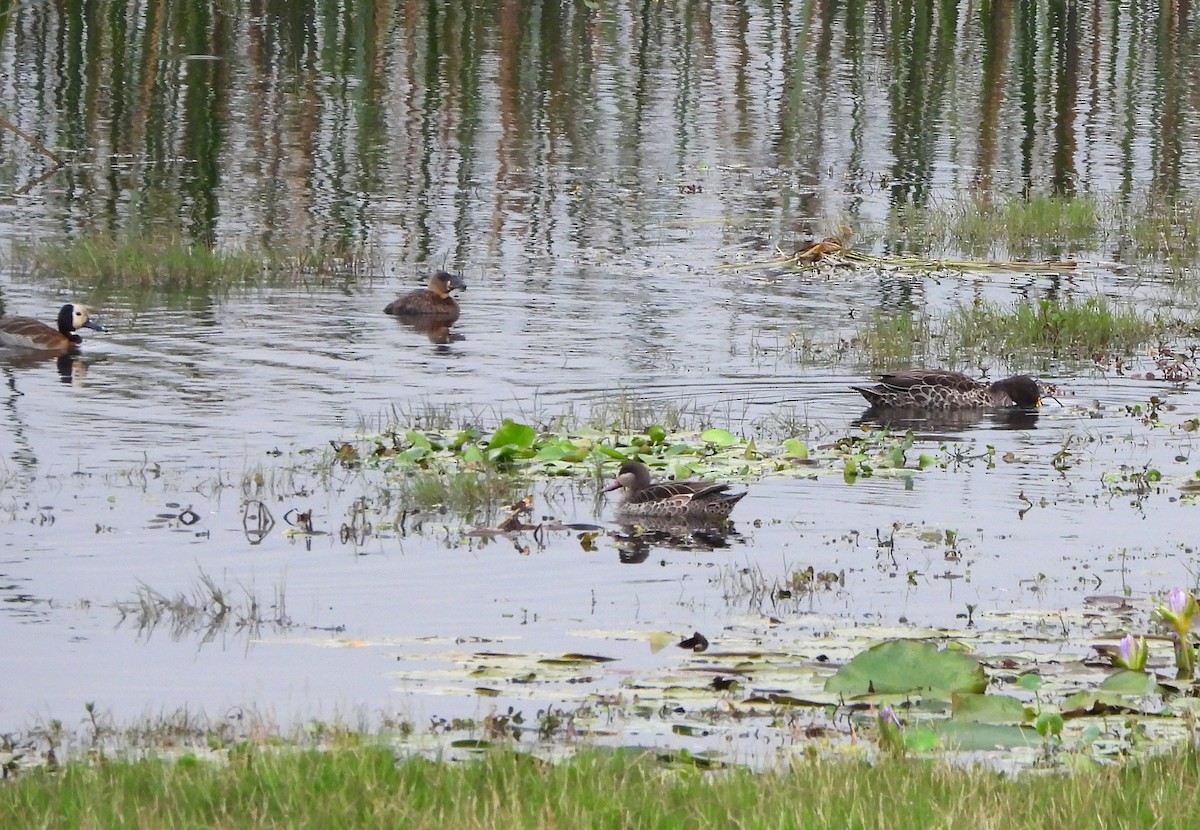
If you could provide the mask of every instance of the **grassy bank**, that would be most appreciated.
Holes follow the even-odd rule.
[[[1194,827],[1195,792],[1200,783],[1200,765],[1194,750],[1157,758],[1141,766],[1099,769],[1070,776],[1030,775],[1014,778],[993,771],[956,769],[937,762],[889,761],[874,766],[857,761],[798,761],[790,771],[759,774],[739,769],[709,772],[673,765],[645,752],[586,752],[555,766],[523,754],[497,753],[471,763],[437,763],[417,758],[396,762],[390,749],[361,749],[326,752],[235,751],[226,765],[198,761],[71,764],[60,772],[35,774],[0,785],[0,822],[4,827],[163,828],[191,827],[254,828],[404,827],[409,828],[484,828],[507,827],[601,828],[782,827],[845,828],[1017,828]]]

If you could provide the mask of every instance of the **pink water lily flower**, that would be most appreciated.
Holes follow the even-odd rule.
[[[1119,643],[1118,654],[1113,656],[1113,663],[1119,667],[1134,671],[1144,671],[1148,655],[1148,646],[1144,637],[1136,638],[1131,634],[1126,634]]]

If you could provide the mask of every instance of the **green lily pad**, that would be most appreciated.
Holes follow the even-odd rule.
[[[1147,673],[1128,670],[1119,670],[1105,679],[1097,688],[1101,691],[1142,696],[1156,693],[1158,689],[1157,679]]]
[[[1029,672],[1022,675],[1018,678],[1017,685],[1028,691],[1035,692],[1041,688],[1044,682],[1043,678],[1039,675],[1033,672]]]
[[[959,721],[999,724],[1020,724],[1029,722],[1035,714],[1019,700],[1005,695],[967,694],[956,695],[952,696],[952,718]]]
[[[788,438],[783,445],[785,458],[791,458],[801,460],[807,460],[809,456],[808,448],[803,442],[796,438]]]
[[[536,432],[532,427],[506,419],[493,435],[488,445],[489,449],[507,446],[526,448],[531,448],[536,437]]]
[[[1115,713],[1136,713],[1144,711],[1142,707],[1138,706],[1129,696],[1111,692],[1097,691],[1084,691],[1069,696],[1061,702],[1062,716],[1067,718]]]
[[[702,441],[721,447],[728,447],[738,443],[738,438],[728,431],[723,429],[713,428],[703,432],[700,437]]]
[[[898,694],[915,693],[945,697],[958,693],[982,693],[988,682],[982,665],[967,656],[948,651],[939,651],[933,643],[910,640],[901,640],[881,643],[856,656],[826,681],[825,690],[853,697],[872,694]]]
[[[1059,713],[1048,711],[1044,711],[1037,718],[1034,725],[1038,734],[1044,737],[1051,735],[1057,736],[1061,734],[1065,724],[1063,717]]]
[[[941,739],[941,748],[962,751],[982,751],[1008,748],[1039,747],[1043,740],[1036,730],[1030,727],[969,722],[952,720],[935,725],[934,729]]]

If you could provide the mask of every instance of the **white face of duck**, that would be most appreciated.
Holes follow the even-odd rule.
[[[62,317],[67,316],[69,308],[70,330],[75,331],[81,328],[87,328],[102,332],[107,331],[98,321],[91,319],[90,312],[86,306],[81,304],[69,304],[63,308],[63,314],[60,314],[60,324],[62,321]]]

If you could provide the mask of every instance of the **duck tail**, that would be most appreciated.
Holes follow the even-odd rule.
[[[878,390],[872,387],[858,386],[851,386],[852,389],[863,395],[871,406],[878,406],[884,402],[884,396]]]

